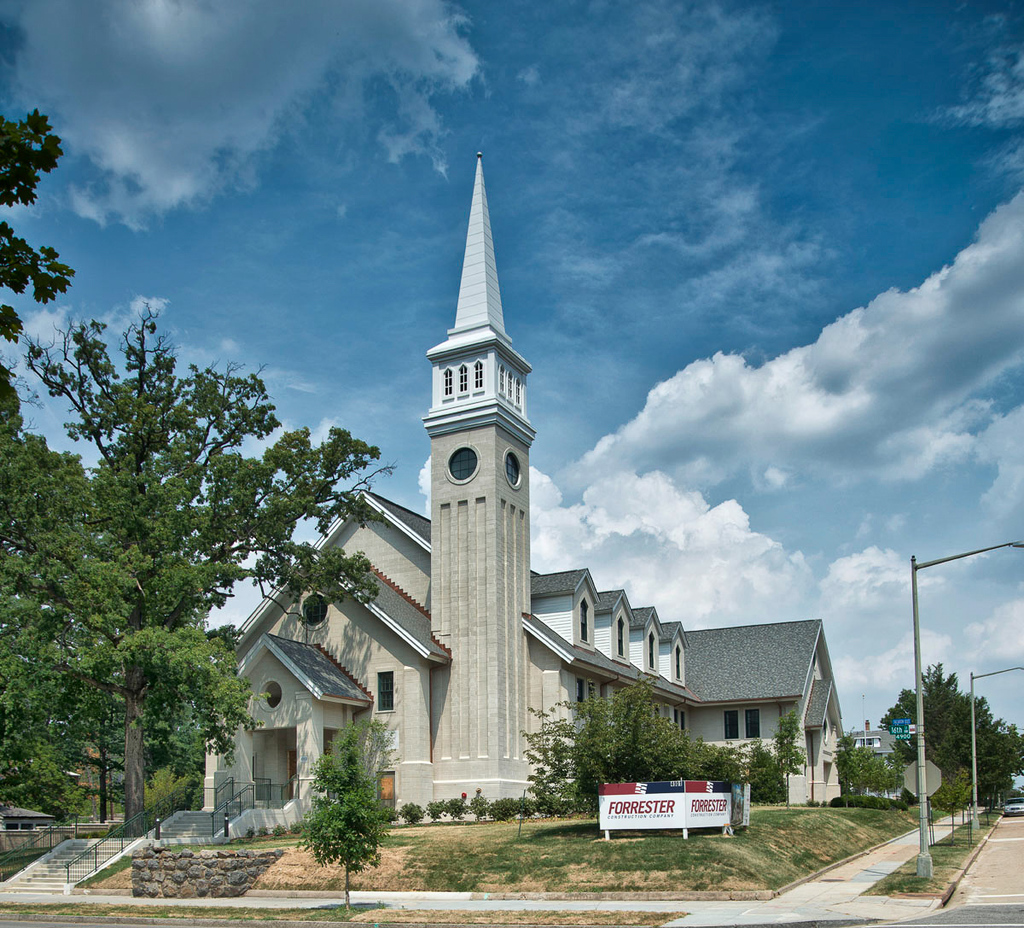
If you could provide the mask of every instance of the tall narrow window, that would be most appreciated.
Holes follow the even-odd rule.
[[[651,670],[655,669],[656,662],[655,657],[655,638],[652,631],[648,639],[648,663]]]
[[[506,393],[506,371],[502,365],[499,369],[499,393],[503,395]]]
[[[685,730],[685,710],[680,710],[678,723],[681,730]]]
[[[724,710],[724,739],[729,740],[738,738],[738,710]]]
[[[521,381],[517,378],[515,382],[515,402],[516,406],[521,406],[522,398],[521,396],[522,392],[522,386]]]
[[[479,360],[475,362],[474,369],[474,389],[478,390],[482,389],[484,384],[483,367],[483,363]]]
[[[586,681],[582,678],[576,678],[576,702],[583,702],[586,698]]]
[[[461,365],[459,369],[459,392],[462,393],[468,392],[468,369],[466,365]]]
[[[446,369],[444,372],[444,396],[451,396],[453,393],[453,375],[451,369]]]
[[[682,655],[680,646],[678,644],[675,649],[675,676],[677,680],[682,679],[681,666],[681,661]]]
[[[384,672],[378,673],[378,711],[390,711],[394,709],[394,675],[393,671]]]
[[[620,615],[617,625],[617,652],[620,657],[624,655],[624,628],[625,624],[623,619]]]
[[[759,709],[745,709],[745,738],[760,738],[760,726]]]
[[[587,602],[584,598],[580,605],[580,639],[585,642],[588,641],[589,630],[588,625],[589,607]]]

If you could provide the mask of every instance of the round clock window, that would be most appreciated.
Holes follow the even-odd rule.
[[[474,474],[477,467],[478,459],[476,452],[466,446],[454,452],[449,461],[448,467],[451,477],[457,481],[467,480]]]
[[[511,486],[518,487],[520,482],[521,473],[520,462],[514,453],[508,452],[505,458],[505,466],[507,479]]]

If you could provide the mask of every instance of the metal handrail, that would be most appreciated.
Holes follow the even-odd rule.
[[[214,792],[212,805],[215,810],[221,803],[225,801],[225,796],[228,800],[235,794],[235,782],[234,777],[229,777],[216,786],[213,791]]]
[[[43,830],[25,833],[25,842],[0,855],[0,882],[5,881],[34,861],[64,841],[77,835],[77,821],[69,825],[52,825]]]
[[[165,818],[190,806],[193,790],[184,789],[164,798],[126,821],[66,864],[66,883],[71,884],[76,883],[103,866],[113,857],[122,852],[127,845],[146,835],[154,826],[157,818]]]
[[[229,819],[234,818],[246,811],[255,808],[255,784],[246,784],[229,798],[225,800],[211,812],[211,836],[215,836],[222,827],[225,818]]]

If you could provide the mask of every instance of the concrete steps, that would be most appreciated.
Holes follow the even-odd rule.
[[[93,842],[86,839],[71,839],[60,844],[38,862],[6,882],[0,884],[0,891],[35,892],[62,892],[67,879],[66,864],[87,849]]]
[[[208,840],[214,836],[211,832],[212,817],[210,812],[186,812],[177,812],[166,822],[161,824],[161,841],[168,842],[195,840],[200,838]]]

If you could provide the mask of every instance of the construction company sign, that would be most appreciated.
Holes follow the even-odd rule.
[[[613,830],[683,829],[685,837],[689,828],[710,828],[749,824],[749,785],[716,781],[678,780],[643,783],[603,784],[599,787],[599,827],[606,832]]]

